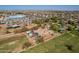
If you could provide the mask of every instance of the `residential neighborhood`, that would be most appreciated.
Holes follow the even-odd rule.
[[[59,10],[0,10],[0,52],[9,53],[25,53],[29,52],[30,54],[30,52],[37,53],[45,53],[62,52],[79,52],[79,47],[78,49],[79,43],[79,13],[78,9],[77,11]]]

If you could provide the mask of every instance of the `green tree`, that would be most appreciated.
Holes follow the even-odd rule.
[[[55,24],[51,24],[50,29],[56,31],[58,31],[60,27],[59,25]]]

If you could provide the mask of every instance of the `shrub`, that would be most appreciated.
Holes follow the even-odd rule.
[[[44,42],[43,37],[39,36],[38,36],[36,40],[37,43]]]
[[[28,30],[28,29],[24,27],[19,29],[14,29],[14,33],[19,33],[24,32]]]
[[[31,43],[27,42],[25,44],[24,42],[23,48],[26,48],[31,46]]]

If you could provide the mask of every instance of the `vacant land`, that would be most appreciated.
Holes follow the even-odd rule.
[[[21,49],[23,45],[27,40],[26,36],[22,35],[24,36],[12,37],[4,39],[6,40],[1,40],[0,43],[0,52],[16,52],[20,47]]]
[[[22,52],[38,53],[42,53],[45,52],[46,53],[50,53],[55,52],[53,53],[59,52],[63,52],[61,53],[68,52],[72,52],[70,53],[75,52],[79,52],[79,32],[75,31],[71,31],[71,32],[64,33],[64,34],[58,37],[54,38],[54,39],[44,43],[42,43],[39,45],[33,48],[29,49],[25,51]]]

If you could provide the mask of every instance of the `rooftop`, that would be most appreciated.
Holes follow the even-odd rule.
[[[26,16],[24,15],[12,15],[14,16],[10,16],[7,18],[11,19],[22,18]]]

